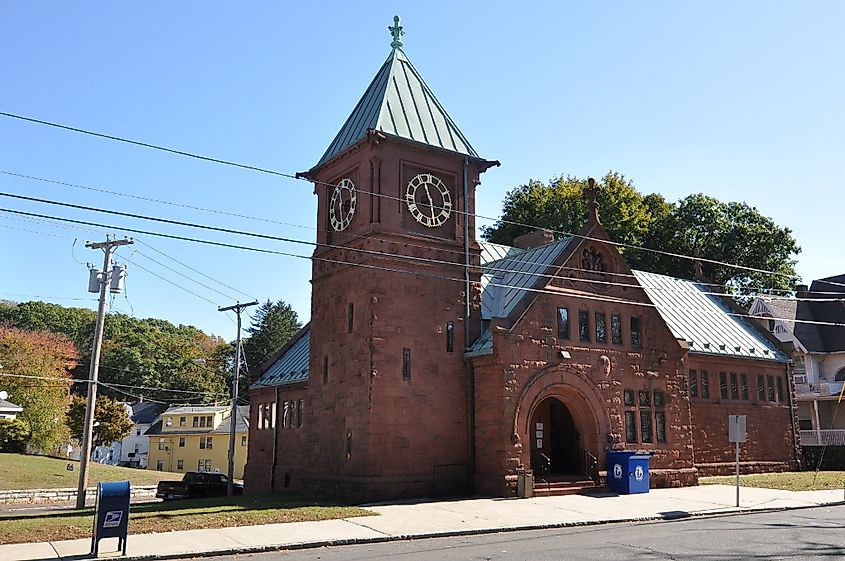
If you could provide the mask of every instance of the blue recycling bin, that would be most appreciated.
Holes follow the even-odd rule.
[[[91,550],[91,556],[97,557],[98,553],[99,540],[105,538],[118,537],[118,549],[122,550],[122,554],[126,555],[130,498],[130,481],[119,481],[117,482],[98,482]]]
[[[652,454],[630,451],[609,451],[607,455],[607,479],[609,487],[614,491],[620,494],[648,493],[650,480],[649,473],[649,461]]]

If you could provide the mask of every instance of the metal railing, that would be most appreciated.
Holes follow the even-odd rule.
[[[845,445],[845,429],[829,429],[820,431],[812,430],[801,430],[800,432],[802,445],[807,446],[841,445]]]
[[[552,463],[550,457],[541,452],[538,452],[539,460],[539,479],[548,485],[550,485],[550,479],[551,467]],[[535,477],[537,473],[535,470]]]
[[[598,459],[587,450],[583,450],[583,456],[584,468],[587,476],[598,486],[600,485],[600,477],[598,467]]]

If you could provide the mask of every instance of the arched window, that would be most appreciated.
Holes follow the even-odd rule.
[[[845,367],[843,367],[836,373],[835,377],[835,381],[838,382],[845,382]]]

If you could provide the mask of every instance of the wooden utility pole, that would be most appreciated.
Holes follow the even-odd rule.
[[[240,365],[241,361],[241,313],[243,309],[258,304],[258,300],[243,304],[239,303],[226,307],[219,307],[217,310],[222,312],[235,310],[237,317],[237,323],[236,356],[235,371],[232,382],[232,398],[230,418],[230,432],[228,458],[228,474],[227,496],[233,496],[234,461],[237,417],[237,402],[239,390]]]
[[[98,311],[91,357],[87,394],[87,402],[83,430],[83,436],[76,505],[76,509],[83,509],[85,505],[89,470],[89,462],[92,446],[98,377],[98,372],[103,331],[106,302],[106,295],[110,284],[111,256],[114,248],[134,243],[131,239],[115,240],[109,240],[108,235],[105,242],[86,242],[86,247],[93,249],[104,249],[104,261],[100,283],[100,291]]]

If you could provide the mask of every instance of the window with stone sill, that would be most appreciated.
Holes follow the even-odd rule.
[[[604,313],[600,312],[595,312],[595,319],[596,341],[598,343],[607,343],[607,333],[606,318]]]
[[[727,375],[724,371],[719,373],[720,397],[723,400],[727,400],[729,396],[728,389],[727,379]]]
[[[740,381],[741,399],[746,401],[749,400],[748,382],[746,374],[740,374]]]
[[[709,375],[707,371],[701,369],[700,374],[700,393],[702,399],[710,399],[709,384]]]
[[[622,333],[622,329],[621,316],[618,314],[611,314],[611,340],[613,344],[617,345],[621,345],[623,342]]]
[[[774,377],[770,375],[771,376],[767,376],[768,386],[768,400],[772,402],[776,402],[775,388],[774,381]]]
[[[557,335],[558,339],[570,339],[569,314],[568,308],[562,307],[557,308]]]
[[[630,324],[631,344],[632,348],[637,349],[642,348],[641,334],[640,327],[640,317],[630,317]]]
[[[698,375],[696,370],[690,368],[688,375],[688,389],[690,398],[698,398]]]
[[[580,341],[585,342],[590,342],[589,318],[589,314],[587,310],[579,310],[579,337]]]
[[[781,376],[776,378],[777,388],[777,397],[779,402],[783,402],[784,400],[784,389],[782,380]]]
[[[731,399],[735,400],[739,400],[739,391],[737,374],[733,372],[729,373],[730,381],[730,391]]]

